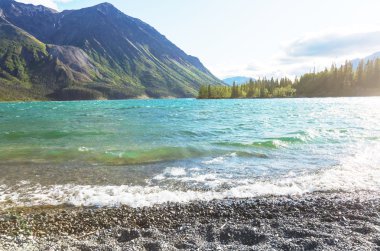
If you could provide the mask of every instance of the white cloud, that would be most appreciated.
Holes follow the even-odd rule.
[[[326,31],[312,34],[308,34],[291,41],[282,44],[280,53],[271,57],[264,61],[252,61],[247,64],[241,65],[215,67],[215,73],[219,76],[223,77],[236,76],[240,75],[257,78],[262,77],[281,77],[286,76],[292,78],[314,70],[319,71],[324,70],[325,67],[329,68],[334,63],[339,66],[347,60],[351,60],[357,58],[362,58],[380,50],[380,29],[363,30],[363,26],[361,29],[353,29],[349,30],[339,29]]]
[[[379,29],[374,31],[366,32],[360,32],[347,34],[343,33],[333,33],[314,36],[307,36],[296,40],[289,44],[285,50],[287,55],[293,57],[338,57],[367,52],[373,52],[380,49],[380,33]]]
[[[38,5],[42,5],[53,9],[58,10],[58,6],[57,6],[56,2],[55,2],[52,0],[18,0],[18,2],[29,4]]]
[[[38,5],[42,5],[56,10],[60,9],[58,7],[58,3],[66,3],[71,1],[73,0],[16,0],[19,2],[29,4]]]

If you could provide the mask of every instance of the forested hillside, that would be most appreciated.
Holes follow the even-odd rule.
[[[348,61],[343,65],[339,67],[332,65],[330,69],[326,69],[320,72],[307,73],[298,78],[293,81],[287,78],[277,79],[273,79],[250,80],[247,84],[228,86],[201,86],[198,97],[202,99],[233,98],[262,98],[305,97],[336,97],[359,96],[380,96],[380,59],[375,59],[367,61],[361,60],[355,70],[352,63]]]

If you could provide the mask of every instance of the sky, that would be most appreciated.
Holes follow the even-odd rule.
[[[315,70],[322,70],[326,67],[330,67],[332,63],[340,64],[347,60],[364,57],[380,50],[380,0],[374,0],[272,0],[107,0],[128,15],[141,19],[155,28],[188,54],[198,57],[207,68],[219,78],[224,78],[234,76],[244,76],[256,78],[263,77],[294,77]],[[26,3],[41,4],[61,11],[67,9],[77,9],[95,5],[106,0],[17,0]]]

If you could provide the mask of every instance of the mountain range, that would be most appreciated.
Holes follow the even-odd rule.
[[[201,85],[216,85],[223,84],[201,63],[198,58],[188,55],[151,26],[138,19],[126,15],[107,2],[91,7],[78,10],[68,10],[59,12],[41,5],[37,6],[19,3],[12,0],[0,0],[0,100],[37,99],[69,100],[84,99],[118,99],[142,97],[160,98],[167,97],[195,97]]]
[[[224,83],[228,85],[233,85],[234,83],[238,85],[247,83],[247,81],[248,83],[250,79],[254,80],[253,78],[241,76],[237,76],[235,77],[231,77],[224,79],[223,80]]]
[[[380,58],[380,52],[376,52],[364,58],[358,58],[351,61],[352,64],[354,69],[357,69],[358,65],[359,65],[360,61],[364,61],[362,62],[367,63],[369,61],[374,60]]]

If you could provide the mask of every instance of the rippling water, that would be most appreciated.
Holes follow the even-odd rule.
[[[169,201],[182,202],[230,197],[248,197],[272,194],[277,195],[336,190],[352,191],[357,190],[380,190],[380,98],[338,98],[334,99],[210,100],[143,100],[67,102],[0,103],[0,206],[56,204],[111,206],[122,204],[142,206]]]

